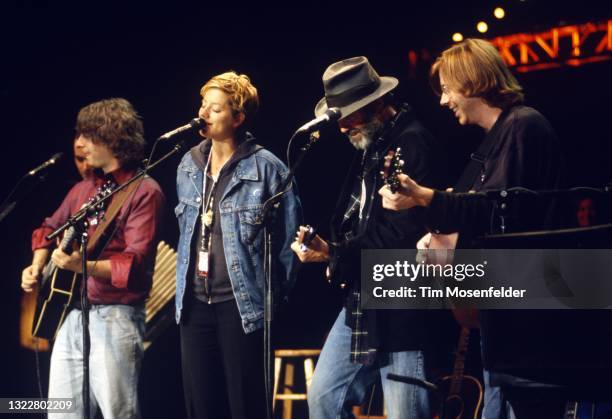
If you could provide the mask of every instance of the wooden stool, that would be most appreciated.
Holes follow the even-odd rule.
[[[274,409],[277,400],[283,400],[283,419],[291,419],[292,415],[292,401],[307,400],[307,393],[311,383],[314,370],[314,358],[320,354],[321,350],[305,349],[299,349],[295,350],[287,349],[282,350],[275,350],[274,377],[273,404]],[[285,365],[285,370],[283,388],[283,392],[278,394],[279,385],[279,380],[284,358],[304,358],[305,393],[293,393],[294,379],[294,363],[288,361]]]

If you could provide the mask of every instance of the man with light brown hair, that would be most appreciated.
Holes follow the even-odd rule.
[[[443,52],[433,65],[431,71],[431,79],[434,90],[440,94],[440,105],[452,110],[460,125],[477,125],[486,132],[485,138],[455,187],[453,192],[482,191],[520,186],[532,189],[550,189],[559,184],[561,159],[557,137],[548,121],[537,110],[523,105],[523,95],[521,87],[504,63],[494,46],[487,41],[476,39],[468,39]],[[406,175],[400,175],[403,188],[394,194],[384,187],[380,190],[385,208],[396,210],[418,206],[427,207],[426,213],[432,232],[460,232],[459,244],[466,244],[477,235],[489,232],[500,232],[500,226],[491,225],[491,215],[492,205],[484,197],[463,195],[439,191],[419,185]],[[540,227],[544,221],[532,208],[528,218],[513,213],[504,218],[504,231],[526,230],[535,227]]]
[[[550,204],[538,201],[528,206],[517,202],[504,213],[498,212],[493,202],[483,195],[467,194],[463,192],[497,190],[520,187],[536,190],[556,189],[559,185],[562,159],[557,138],[551,126],[544,116],[534,109],[523,105],[524,96],[520,85],[505,64],[496,48],[488,40],[468,39],[445,50],[437,59],[430,72],[433,89],[440,97],[440,105],[452,110],[460,125],[477,125],[485,131],[485,138],[451,192],[445,192],[421,186],[407,175],[399,175],[402,187],[396,194],[384,187],[380,189],[384,208],[395,210],[411,208],[416,206],[425,207],[424,216],[429,233],[419,241],[420,246],[427,248],[441,248],[434,243],[453,243],[459,248],[471,248],[475,238],[484,234],[491,234],[544,229],[550,227]],[[532,337],[526,337],[520,327],[532,321],[528,312],[513,314],[515,322],[504,322],[509,327],[503,331],[509,336],[523,336],[515,346],[505,349],[502,356],[519,366],[529,349],[524,346]],[[499,387],[490,387],[488,369],[492,367],[490,359],[484,356],[485,404],[482,417],[487,419],[503,417],[503,407]],[[532,410],[527,414],[550,410],[552,405],[543,405]],[[487,334],[483,331],[483,354],[487,355]],[[488,312],[486,318],[481,314],[481,323],[490,318]],[[562,407],[562,403],[557,403],[552,408]]]
[[[452,47],[443,52],[433,65],[430,72],[433,90],[441,97],[440,105],[450,107],[455,113],[461,125],[474,124],[481,126],[487,132],[492,127],[490,119],[494,122],[502,111],[523,103],[524,97],[521,86],[502,60],[498,52],[493,45],[486,41],[478,39],[468,39],[463,42]],[[475,100],[471,103],[485,106],[478,106],[478,112],[473,112],[477,109],[464,109],[468,98]],[[475,120],[464,119],[469,116],[478,118]]]

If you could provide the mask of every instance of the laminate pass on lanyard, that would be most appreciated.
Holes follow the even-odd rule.
[[[201,217],[201,238],[200,248],[198,252],[197,276],[203,279],[208,278],[209,264],[210,231],[212,224],[214,215],[212,207],[213,197],[216,181],[213,180],[213,184],[208,199],[204,199]],[[204,171],[202,193],[202,197],[206,198],[206,193],[207,175],[212,152],[211,150]]]

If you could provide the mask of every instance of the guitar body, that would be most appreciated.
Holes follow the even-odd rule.
[[[439,406],[440,405],[438,419],[478,419],[483,400],[483,389],[481,384],[475,377],[464,374],[465,364],[468,347],[470,331],[469,327],[464,327],[461,328],[457,348],[454,366],[452,374],[441,379],[438,384]]]
[[[38,296],[38,300],[32,328],[32,335],[39,338],[54,339],[70,307],[75,292],[80,291],[80,279],[82,275],[58,268],[51,260],[44,268]],[[107,228],[117,213],[121,205],[117,205],[106,219],[103,228],[98,223],[102,218],[106,203],[103,202],[91,208],[93,215],[89,221],[91,225],[93,218],[98,226],[88,246],[88,256],[95,258],[97,254],[96,243],[106,238]],[[74,249],[73,243],[77,237],[77,231],[73,225],[67,229],[59,246],[65,253],[70,254]],[[95,202],[113,193],[114,182],[110,180],[101,186],[89,202]],[[123,190],[124,196],[138,184],[133,185]]]
[[[440,406],[439,419],[477,419],[481,408],[483,399],[483,391],[482,386],[476,378],[464,374],[461,378],[461,389],[460,393],[454,393],[451,391],[453,376],[445,376],[438,384],[440,396]]]
[[[32,326],[32,336],[50,340],[54,339],[66,315],[71,302],[74,291],[79,288],[76,286],[79,275],[73,272],[60,269],[50,260],[43,270],[38,294],[38,298]],[[74,227],[70,227],[66,232],[59,246],[66,254],[72,252],[73,242],[76,236],[76,231]]]
[[[34,316],[32,335],[36,337],[48,339],[54,339],[67,313],[75,291],[79,289],[77,285],[79,281],[80,275],[70,271],[64,270],[58,268],[50,262],[45,268],[39,292],[38,300]]]

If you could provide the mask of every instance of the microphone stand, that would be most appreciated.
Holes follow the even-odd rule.
[[[528,195],[535,196],[571,196],[577,194],[591,193],[604,194],[612,193],[612,183],[602,188],[587,187],[585,186],[563,189],[534,190],[522,187],[513,187],[505,189],[500,189],[477,192],[477,194],[484,195],[491,199],[506,199],[512,196]]]
[[[87,290],[87,258],[88,226],[86,218],[89,213],[101,204],[109,200],[118,192],[137,180],[142,178],[152,169],[156,167],[163,161],[172,156],[181,150],[183,146],[183,142],[179,142],[174,146],[172,150],[161,157],[155,162],[146,166],[123,184],[116,188],[109,194],[88,204],[71,217],[61,226],[44,238],[51,241],[57,237],[65,230],[71,226],[81,229],[81,244],[80,249],[82,257],[82,277],[81,298],[83,341],[83,394],[84,418],[89,419],[91,414],[90,409],[89,374],[90,335],[89,330],[89,304]]]
[[[271,336],[274,313],[274,299],[276,287],[273,275],[274,269],[274,254],[273,250],[274,226],[276,219],[276,211],[280,206],[280,200],[292,187],[292,183],[295,177],[295,173],[309,149],[319,139],[312,133],[307,143],[301,148],[301,152],[294,165],[290,169],[286,178],[279,189],[281,191],[264,202],[262,212],[256,219],[255,227],[247,241],[252,243],[262,227],[264,231],[264,275],[265,279],[264,290],[264,367],[267,413],[268,419],[273,418],[273,400],[272,395],[274,370],[273,355]],[[301,132],[297,130],[292,136],[288,144]]]
[[[76,224],[86,216],[88,212],[92,211],[94,208],[110,199],[118,192],[124,189],[131,184],[144,176],[152,169],[158,166],[163,161],[172,156],[181,150],[183,146],[183,143],[177,143],[170,152],[161,157],[155,162],[146,166],[145,168],[137,172],[134,176],[124,183],[113,190],[113,191],[101,198],[88,204],[82,208],[57,229],[44,238],[50,241],[53,240],[69,227]]]
[[[413,377],[400,375],[392,373],[388,373],[387,378],[393,381],[400,382],[407,384],[415,385],[425,389],[425,390],[430,391],[437,393],[439,392],[439,387],[435,384],[426,380]]]
[[[83,372],[82,393],[85,419],[89,419],[91,415],[89,391],[89,364],[90,345],[89,322],[89,313],[88,288],[87,259],[88,231],[88,222],[84,219],[81,224],[81,242],[80,249],[82,260],[82,282],[80,299],[82,314],[83,346]]]
[[[505,234],[506,230],[506,225],[505,220],[509,210],[510,206],[509,202],[511,198],[525,196],[546,198],[569,197],[576,195],[587,193],[605,195],[612,193],[612,182],[601,188],[587,187],[585,186],[562,189],[534,190],[518,186],[509,188],[484,191],[475,193],[477,195],[483,196],[488,200],[494,203],[500,212],[500,230],[501,234]]]

